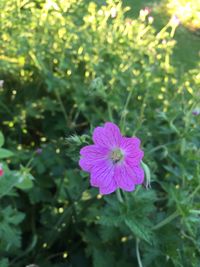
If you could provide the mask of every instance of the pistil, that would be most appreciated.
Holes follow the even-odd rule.
[[[119,149],[116,149],[112,151],[110,157],[114,165],[115,164],[116,164],[122,161],[124,157],[124,156],[123,152]]]

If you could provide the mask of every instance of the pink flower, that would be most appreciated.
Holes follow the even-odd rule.
[[[141,17],[145,17],[151,13],[151,9],[149,7],[145,7],[145,8],[140,10],[140,15]]]
[[[37,153],[35,154],[42,154],[42,150],[43,152],[42,148],[37,148],[35,152]]]
[[[200,115],[200,108],[197,108],[193,110],[192,113],[192,114],[196,116]]]
[[[112,7],[110,11],[111,18],[116,18],[117,14],[117,9],[114,7]]]
[[[180,23],[180,22],[179,18],[175,15],[174,14],[171,18],[170,22],[172,26],[173,26],[177,27]]]
[[[140,140],[135,137],[123,137],[120,132],[119,128],[113,123],[108,122],[102,127],[96,127],[93,133],[93,137],[94,145],[89,145],[84,147],[80,150],[81,158],[79,162],[80,167],[85,171],[90,173],[90,182],[91,186],[98,187],[101,194],[109,194],[120,188],[126,191],[132,191],[135,189],[135,185],[143,183],[144,179],[144,172],[140,164],[144,154],[140,147]]]
[[[144,10],[147,14],[150,14],[152,11],[152,9],[148,7],[145,7]]]
[[[4,171],[1,164],[0,165],[0,177],[4,175]]]

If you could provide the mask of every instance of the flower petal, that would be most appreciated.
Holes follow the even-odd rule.
[[[4,173],[3,169],[0,168],[0,177],[4,175]]]
[[[105,187],[101,187],[99,188],[100,192],[100,194],[107,195],[105,194],[109,194],[115,191],[117,188],[117,187],[116,183],[113,179],[110,184],[108,185],[110,186]]]
[[[144,180],[144,171],[140,165],[136,166],[132,166],[126,163],[124,163],[125,167],[127,171],[127,172],[132,179],[133,179],[135,185],[136,184],[142,184]]]
[[[102,159],[107,157],[109,150],[106,148],[95,145],[89,145],[84,147],[80,150],[80,154],[84,157],[86,158],[95,160],[96,159]]]
[[[144,155],[144,153],[140,148],[140,141],[138,138],[134,137],[129,138],[125,137],[124,136],[121,140],[121,142],[120,147],[124,150],[125,154],[125,161],[127,161],[131,167],[134,166],[138,166],[140,163]]]
[[[103,160],[107,159],[107,154],[108,156],[109,150],[106,148],[101,147],[94,145],[91,145],[83,147],[80,151],[81,156],[81,158],[79,161],[79,166],[85,171],[90,172],[93,166],[97,166],[96,165]]]
[[[101,187],[105,187],[109,186],[113,179],[114,171],[113,165],[109,164],[109,162],[105,160],[101,160],[103,161],[99,161],[95,166],[94,165],[91,171],[91,177],[90,182],[92,186]]]
[[[104,127],[96,127],[93,134],[93,140],[95,144],[100,146],[103,147],[111,148],[114,147],[119,146],[122,137],[119,129],[114,123],[108,122],[106,123],[105,123]]]
[[[119,145],[121,141],[122,135],[121,135],[119,127],[115,124],[111,122],[106,122],[104,127],[105,127],[106,130],[108,135],[109,135],[110,141],[110,142],[114,143],[114,144],[119,146]]]
[[[136,166],[138,167],[134,167],[133,170],[137,178],[135,181],[135,184],[142,184],[144,182],[144,178],[145,174],[144,176],[144,171],[142,167],[140,166]]]
[[[133,152],[133,155],[127,154],[125,156],[125,162],[131,167],[138,166],[141,162],[142,159],[144,155],[144,152],[142,150],[138,149],[137,151]]]
[[[141,142],[139,138],[135,137],[122,137],[120,145],[120,147],[124,149],[128,152],[131,152],[133,150],[137,150],[140,146]]]
[[[133,174],[134,173],[130,172],[130,168],[126,168],[126,166],[124,165],[118,165],[115,167],[115,171],[114,178],[115,179],[117,186],[126,191],[133,191],[135,187],[133,178]]]
[[[83,170],[87,172],[91,172],[90,171],[93,165],[92,162],[85,158],[81,158],[79,161],[79,165],[81,168]]]

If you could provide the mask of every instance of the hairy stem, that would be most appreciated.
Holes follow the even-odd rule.
[[[200,183],[195,189],[189,196],[189,199],[192,199],[200,189]]]
[[[131,89],[127,97],[123,110],[121,114],[120,123],[122,133],[123,132],[125,127],[126,122],[127,110],[128,106],[132,96],[132,91]]]
[[[164,226],[169,223],[177,217],[179,216],[179,215],[178,211],[176,211],[162,221],[153,227],[152,226],[152,230],[156,230]]]
[[[147,90],[144,96],[143,101],[142,103],[140,112],[138,120],[136,127],[136,128],[133,133],[133,135],[134,137],[142,125],[144,118],[144,114],[146,105],[147,99],[149,95],[149,91]]]
[[[108,104],[108,111],[109,119],[112,123],[113,122],[113,118],[111,106]]]
[[[60,94],[58,90],[55,90],[55,94],[58,101],[60,105],[61,109],[63,113],[63,115],[65,119],[67,127],[69,127],[69,123],[68,116],[66,111],[62,100]]]
[[[137,237],[136,242],[136,253],[138,264],[139,267],[143,267],[143,265],[141,259],[139,248],[139,243],[140,241]]]
[[[123,203],[124,201],[122,197],[120,189],[117,189],[116,192],[117,197],[120,203]]]

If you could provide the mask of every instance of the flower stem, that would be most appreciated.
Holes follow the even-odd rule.
[[[137,237],[136,242],[136,251],[137,259],[139,267],[143,267],[140,254],[139,247],[139,243],[140,241]],[[124,201],[122,197],[120,189],[117,189],[116,192],[117,197],[120,203],[124,203]]]
[[[55,90],[55,94],[58,102],[60,106],[62,112],[65,120],[66,122],[66,126],[70,128],[70,124],[69,122],[67,113],[64,105],[59,92],[58,90]]]
[[[31,165],[34,159],[35,153],[35,151],[34,151],[31,156],[31,157],[25,166],[25,168],[28,168],[26,169],[30,168]]]
[[[113,122],[113,118],[111,106],[108,104],[108,111],[109,119],[112,123]]]
[[[140,241],[137,237],[136,242],[136,253],[138,264],[139,267],[143,267],[143,265],[141,259],[139,248],[139,243]]]
[[[120,189],[117,189],[116,192],[117,197],[120,203],[123,203],[124,201],[122,197]]]
[[[200,184],[199,184],[194,191],[190,194],[189,199],[192,199],[200,189]]]
[[[147,90],[144,96],[140,111],[139,117],[138,120],[136,127],[136,128],[133,133],[133,136],[135,136],[138,131],[138,129],[139,131],[141,127],[144,120],[144,114],[146,106],[147,100],[147,99],[149,96],[149,90]]]
[[[178,211],[176,211],[162,221],[153,227],[152,226],[152,230],[156,230],[160,228],[169,223],[177,217],[179,216],[179,215]]]
[[[122,133],[123,133],[125,126],[126,123],[127,109],[132,96],[132,90],[130,90],[127,97],[123,110],[121,114],[120,123]]]

